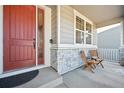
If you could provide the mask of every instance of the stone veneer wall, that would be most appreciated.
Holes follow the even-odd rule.
[[[51,49],[51,63],[52,67],[56,69],[57,70],[59,74],[63,74],[70,71],[75,69],[83,65],[83,63],[80,56],[80,52],[82,49],[83,48],[68,49],[63,49],[59,48],[61,49]],[[86,56],[89,56],[89,49],[91,48],[87,49],[86,48],[87,52]]]
[[[67,72],[77,68],[81,66],[82,64],[81,58],[80,57],[80,53],[81,49],[60,49],[59,48],[57,57],[58,65],[58,72],[59,74],[63,74]]]

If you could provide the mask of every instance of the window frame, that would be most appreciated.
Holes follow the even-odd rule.
[[[74,9],[74,44],[79,45],[83,45],[81,44],[86,45],[93,45],[93,22],[88,19],[88,18],[84,16]],[[83,21],[84,19],[84,31],[76,28],[76,17],[78,17],[82,19]],[[81,36],[83,31],[84,34],[84,43],[76,43],[76,32],[79,31],[81,32]],[[86,44],[86,34],[91,35],[91,44]],[[86,31],[86,23],[89,23],[91,26],[91,33],[88,33],[88,31]]]

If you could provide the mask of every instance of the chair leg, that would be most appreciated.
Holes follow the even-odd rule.
[[[99,63],[102,67],[103,69],[104,67],[102,63],[103,60],[102,60],[96,65],[99,65]]]
[[[84,69],[88,66],[84,65],[83,68]]]
[[[95,68],[91,65],[89,66],[93,69]]]
[[[92,67],[90,66],[88,66],[89,70],[93,73],[95,73],[92,69]]]
[[[92,66],[93,69],[96,69],[96,67],[94,63]]]
[[[89,68],[88,69],[93,73],[95,72],[91,69],[94,68],[90,65],[84,65],[83,69]]]
[[[100,61],[100,65],[102,66],[103,69],[105,67],[103,65]]]
[[[96,68],[95,63],[94,66],[93,64],[94,68]]]

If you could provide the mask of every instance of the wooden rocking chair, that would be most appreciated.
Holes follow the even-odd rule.
[[[103,69],[104,67],[102,63],[103,59],[101,59],[98,55],[98,54],[97,50],[90,50],[91,59],[97,61],[98,62],[97,66],[99,63],[102,67]]]

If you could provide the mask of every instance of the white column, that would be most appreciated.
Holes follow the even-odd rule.
[[[46,66],[50,66],[50,53],[51,55],[50,51],[51,45],[49,40],[51,39],[51,9],[50,8],[45,6],[45,21],[44,19],[45,23],[45,28],[44,32],[45,36],[44,34],[45,38],[44,36],[45,44],[44,48],[45,50],[45,64]]]
[[[122,29],[120,36],[120,39],[121,45],[119,46],[124,47],[124,18],[122,22],[121,21]]]
[[[4,6],[0,5],[0,74],[4,73],[3,72],[3,7]]]
[[[36,5],[36,67],[38,64],[38,34],[37,36],[38,32],[38,7]]]

